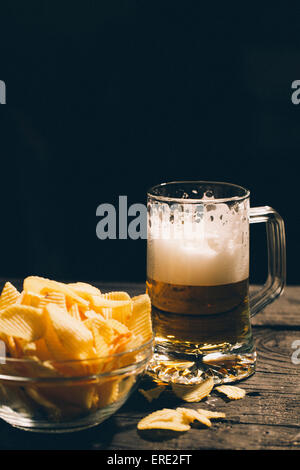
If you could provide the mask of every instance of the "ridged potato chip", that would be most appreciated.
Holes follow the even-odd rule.
[[[48,400],[50,401],[61,409],[63,409],[68,405],[72,405],[77,407],[76,415],[80,409],[82,413],[93,408],[96,388],[93,384],[77,385],[78,384],[71,386],[63,386],[61,385],[42,387],[39,388],[40,393]]]
[[[117,300],[121,301],[125,300],[132,300],[127,292],[119,291],[113,291],[115,292],[111,292],[104,294],[104,298],[110,300]]]
[[[70,283],[69,282],[68,287],[72,289],[74,293],[75,293],[84,299],[89,301],[91,300],[91,296],[101,296],[101,290],[87,283],[82,282],[78,282],[76,283]]]
[[[165,408],[154,412],[150,414],[138,422],[137,428],[140,430],[155,429],[163,429],[177,431],[186,431],[190,429],[190,425],[185,421],[181,412],[174,410]]]
[[[65,311],[56,305],[54,304],[48,304],[44,310],[48,316],[55,332],[62,346],[75,358],[84,358],[93,357],[93,336],[87,327],[81,322],[72,317]]]
[[[92,322],[91,328],[93,336],[95,349],[98,357],[103,357],[108,355],[109,353],[109,347],[104,337],[100,334],[99,330],[96,325]]]
[[[107,325],[111,327],[118,335],[123,335],[129,333],[129,330],[127,326],[117,320],[113,319],[109,319],[107,320],[106,321]]]
[[[70,315],[74,318],[79,321],[81,320],[81,317],[78,305],[75,303],[73,303],[70,307],[68,311]]]
[[[65,347],[61,342],[56,332],[50,319],[48,318],[46,330],[44,337],[45,342],[47,350],[49,351],[52,359],[59,361],[63,361],[75,359],[80,359],[80,355],[77,354],[72,351],[71,352],[67,349]]]
[[[184,432],[189,430],[191,425],[180,422],[171,420],[167,421],[161,421],[157,420],[149,423],[147,422],[142,422],[138,423],[138,429],[140,430],[161,429],[180,432]]]
[[[212,423],[211,422],[209,418],[204,415],[193,409],[177,407],[176,410],[182,413],[183,419],[189,423],[193,422],[196,420],[208,427],[210,427]]]
[[[55,292],[53,291],[44,296],[40,302],[38,306],[39,308],[43,308],[48,304],[54,304],[61,308],[65,311],[67,310],[66,301],[66,295],[61,292]]]
[[[49,400],[43,396],[42,391],[41,391],[36,387],[32,386],[30,387],[26,387],[26,392],[31,399],[33,400],[40,406],[47,411],[48,416],[53,420],[55,421],[59,421],[62,417],[62,413],[61,408],[57,406]]]
[[[244,398],[246,394],[246,391],[236,386],[224,385],[220,385],[222,386],[217,386],[215,389],[219,392],[226,395],[229,399],[235,400]]]
[[[209,395],[214,386],[214,382],[213,378],[209,378],[198,384],[194,384],[188,385],[176,383],[172,383],[172,389],[176,396],[188,402],[199,402],[205,397]]]
[[[100,317],[100,316],[96,314],[93,316],[88,316],[87,326],[93,331],[94,327],[96,329],[98,333],[102,336],[105,341],[107,345],[111,345],[113,342],[116,336],[116,332],[114,328],[105,320]]]
[[[141,335],[144,342],[145,342],[151,339],[152,335],[151,306],[150,297],[146,294],[142,294],[142,295],[131,298],[133,303],[132,310],[132,314],[130,318],[126,323],[127,327],[132,331],[135,336]]]
[[[19,348],[18,348],[14,338],[11,336],[0,332],[0,340],[4,341],[6,350],[5,353],[7,353],[8,352],[10,357],[13,357],[18,358],[19,356]]]
[[[104,295],[100,296],[102,297],[97,296],[93,296],[91,303],[92,308],[96,313],[100,313],[107,319],[114,319],[119,321],[125,323],[129,320],[132,314],[132,299],[120,300],[113,300],[108,298]]]
[[[99,398],[99,405],[100,407],[104,407],[117,401],[119,394],[119,385],[120,379],[112,379],[114,380],[109,380],[99,384],[97,388],[98,388]]]
[[[41,301],[42,301],[43,297],[42,295],[36,293],[24,291],[23,290],[21,302],[19,302],[23,305],[32,306],[38,308]]]
[[[24,363],[23,366],[26,370],[26,377],[33,377],[33,378],[37,376],[40,377],[57,377],[60,375],[53,365],[52,365],[50,361],[41,361],[38,357],[34,356],[32,356],[28,357],[29,360]]]
[[[28,341],[33,341],[39,339],[44,335],[46,327],[46,321],[42,310],[37,308],[24,305],[12,305],[0,313],[0,332],[19,338],[22,338]]]
[[[20,296],[20,294],[16,288],[9,282],[6,282],[3,288],[0,298],[0,311],[4,310],[8,307],[15,304]]]
[[[49,350],[47,347],[44,337],[32,342],[25,342],[25,343],[22,347],[22,352],[24,356],[36,356],[39,360],[44,361],[51,359],[51,355]]]
[[[80,305],[84,306],[88,306],[88,302],[77,294],[66,284],[36,276],[30,276],[24,279],[23,288],[25,291],[29,291],[34,292],[40,294],[46,294],[52,292],[61,292],[71,299],[75,301]]]

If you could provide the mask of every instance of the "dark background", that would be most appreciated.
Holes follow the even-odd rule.
[[[183,179],[217,180],[236,183],[251,189],[251,206],[268,204],[278,210],[286,221],[288,266],[288,283],[300,283],[299,254],[300,237],[298,199],[299,189],[300,107],[291,103],[291,83],[300,78],[300,12],[293,8],[262,5],[246,7],[212,2],[212,6],[180,1],[50,1],[9,1],[0,4],[0,77],[7,85],[7,105],[0,107],[0,134],[1,182],[0,277],[22,277],[32,273],[59,279],[144,281],[146,265],[146,240],[99,240],[96,236],[96,207],[103,202],[117,204],[119,195],[127,195],[129,204],[146,201],[146,189],[163,181]],[[266,275],[266,247],[264,227],[256,225],[251,228],[251,282],[263,282]]]

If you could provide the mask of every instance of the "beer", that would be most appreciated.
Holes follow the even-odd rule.
[[[196,383],[207,376],[214,377],[215,383],[231,382],[250,376],[255,370],[256,354],[251,331],[249,297],[249,223],[267,222],[269,269],[267,286],[251,299],[251,315],[255,314],[278,296],[285,282],[285,240],[283,220],[271,207],[250,208],[250,192],[243,187],[228,183],[208,181],[173,181],[153,186],[147,194],[147,290],[152,302],[152,313],[156,344],[152,361],[147,370],[157,381],[187,383]],[[184,156],[180,164],[184,165]]]
[[[148,278],[147,283],[147,289],[151,299],[153,307],[152,311],[153,323],[157,344],[167,344],[177,350],[188,353],[198,353],[226,349],[232,345],[241,344],[248,341],[251,334],[249,315],[248,288],[248,279],[228,284],[212,286],[193,286],[173,284],[155,280]]]
[[[156,345],[152,371],[161,380],[186,380],[191,383],[199,378],[208,368],[214,368],[214,376],[219,379],[231,381],[234,376],[242,378],[252,373],[255,361],[249,311],[249,199],[242,197],[243,191],[239,191],[237,198],[232,192],[233,200],[227,200],[229,188],[216,184],[184,184],[182,190],[181,183],[154,188],[154,193],[148,196],[147,279],[147,291],[152,301],[152,314]],[[170,374],[168,367],[164,369],[165,363],[176,364],[180,368],[186,361],[192,364],[190,372],[183,370],[179,378],[177,369]]]

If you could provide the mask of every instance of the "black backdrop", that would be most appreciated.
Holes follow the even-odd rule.
[[[214,2],[210,8],[201,2],[163,1],[52,1],[12,1],[0,5],[0,79],[6,81],[8,105],[0,106],[0,126],[1,184],[0,277],[13,277],[37,274],[60,279],[144,281],[145,277],[146,240],[99,240],[96,236],[96,207],[103,202],[117,204],[119,195],[127,195],[129,204],[145,201],[146,189],[162,181],[184,179],[216,180],[236,183],[251,189],[251,205],[272,205],[286,220],[288,255],[288,280],[290,284],[300,282],[299,255],[300,236],[298,202],[300,134],[300,108],[291,102],[291,83],[300,77],[299,11],[286,7],[280,10],[277,6],[241,7]],[[256,225],[251,228],[251,281],[263,283],[266,273],[266,248],[264,228]]]

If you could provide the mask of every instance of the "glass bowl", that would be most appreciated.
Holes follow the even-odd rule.
[[[30,359],[20,359],[0,357],[0,418],[13,426],[25,430],[40,432],[57,433],[77,431],[95,426],[107,419],[121,407],[136,387],[152,356],[154,340],[152,337],[149,341],[135,349],[109,356],[90,360],[52,361],[41,362]]]

